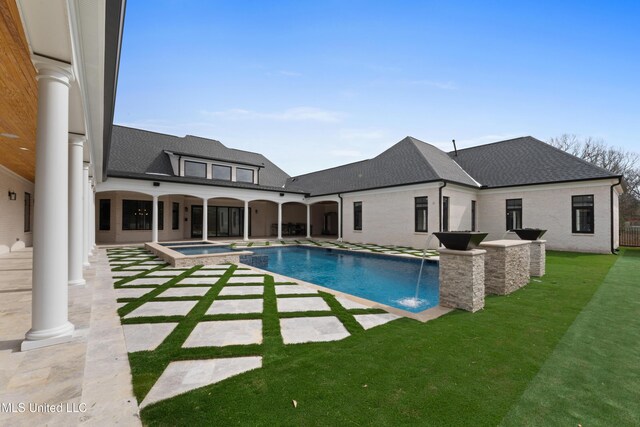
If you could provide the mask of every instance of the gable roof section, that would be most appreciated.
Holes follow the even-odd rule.
[[[189,135],[181,137],[115,125],[113,127],[107,175],[114,177],[145,178],[179,182],[225,186],[244,188],[256,188],[281,190],[289,176],[262,154],[228,148],[219,141]],[[196,157],[214,159],[234,163],[260,166],[259,177],[259,185],[216,180],[174,176],[173,170],[168,155],[165,151]]]
[[[485,187],[490,188],[584,180],[614,177],[618,177],[606,170],[565,152],[530,136],[526,136],[509,140],[458,150],[457,157],[453,151],[447,154],[454,160],[477,181]]]
[[[446,180],[470,186],[478,187],[477,183],[444,152],[433,146],[411,137],[407,137],[374,158],[291,178],[287,182],[285,188],[305,191],[315,196],[410,184]]]

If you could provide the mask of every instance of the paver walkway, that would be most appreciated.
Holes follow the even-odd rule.
[[[234,265],[198,266],[187,269],[174,269],[141,248],[125,247],[108,250],[121,317],[134,376],[134,390],[142,407],[262,366],[263,358],[268,356],[269,350],[266,340],[272,345],[287,345],[340,340],[393,320],[399,316],[368,307],[344,297],[338,297],[292,282],[275,282],[272,276],[247,267]]]

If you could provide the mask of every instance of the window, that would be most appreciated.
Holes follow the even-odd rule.
[[[163,230],[164,220],[164,204],[162,201],[158,201],[158,230]]]
[[[216,164],[212,165],[212,178],[215,179],[230,181],[231,179],[231,167],[229,166],[215,165]]]
[[[428,232],[428,197],[415,197],[415,232]]]
[[[151,230],[152,226],[152,201],[127,200],[123,200],[122,221],[122,230]]]
[[[176,202],[173,202],[172,207],[172,230],[178,230],[179,228],[180,220],[179,222],[180,212],[179,207],[180,209],[180,204]]]
[[[506,230],[509,231],[515,229],[522,229],[522,199],[506,199]]]
[[[572,196],[572,233],[581,233],[594,234],[594,195],[581,195],[579,196]]]
[[[362,202],[354,202],[354,230],[362,230]]]
[[[449,231],[449,197],[447,196],[443,196],[443,202],[442,209],[443,209],[442,216],[443,214],[442,223],[443,231]]]
[[[471,231],[477,231],[476,228],[476,202],[477,201],[473,200],[471,202]]]
[[[254,171],[250,169],[238,168],[236,168],[236,181],[239,182],[244,182],[253,183],[254,181]]]
[[[110,223],[111,203],[111,199],[101,199],[99,202],[99,230],[105,231],[106,230],[110,230]]]
[[[24,232],[30,232],[31,230],[31,194],[26,192],[24,194]]]
[[[184,176],[206,178],[207,176],[207,165],[204,163],[184,160]]]

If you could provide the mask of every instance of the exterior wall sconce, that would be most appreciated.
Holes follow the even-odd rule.
[[[12,191],[9,191],[8,194],[9,200],[14,201],[15,201],[17,197],[16,192]]]
[[[284,193],[281,193],[279,194],[281,198],[282,197],[284,196]]]
[[[159,187],[160,186],[160,182],[153,182],[153,186],[155,187]]]

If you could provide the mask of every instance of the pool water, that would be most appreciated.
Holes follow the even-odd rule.
[[[274,247],[272,248],[250,248],[255,254],[268,255],[268,266],[266,270],[319,285],[390,306],[413,312],[419,312],[439,304],[438,265],[432,262],[425,261],[417,300],[415,299],[416,289],[420,266],[420,259],[404,259],[396,257],[359,253],[349,253],[322,248],[302,247]]]
[[[202,245],[204,246],[178,247],[170,247],[170,249],[185,255],[195,255],[212,254],[230,252],[235,251],[229,246]]]

